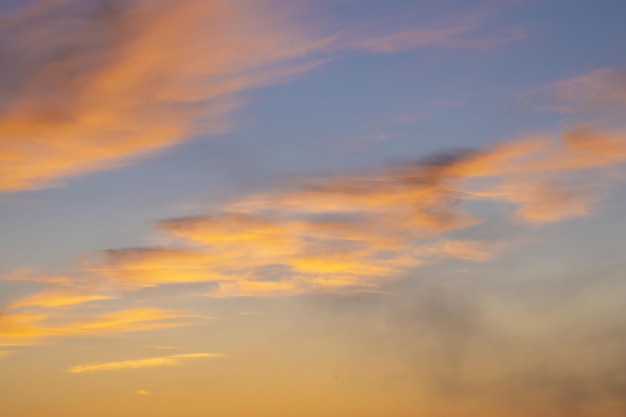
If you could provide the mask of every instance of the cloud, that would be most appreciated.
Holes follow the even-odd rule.
[[[5,18],[0,29],[0,37],[11,41],[0,44],[2,68],[0,79],[0,161],[0,190],[6,191],[47,186],[64,177],[117,166],[139,156],[168,147],[196,134],[217,133],[229,127],[225,115],[239,103],[238,94],[250,89],[287,81],[319,64],[315,60],[297,61],[326,41],[309,38],[302,26],[281,19],[258,2],[227,1],[223,0],[174,2],[165,0],[150,1],[108,2],[70,0],[34,10],[30,13]]]
[[[112,299],[112,297],[104,294],[86,293],[73,288],[53,288],[27,296],[14,302],[7,307],[13,309],[25,307],[46,307],[51,308],[72,306],[89,302]]]
[[[569,113],[624,110],[626,106],[626,70],[615,68],[601,68],[586,74],[560,81],[548,86],[533,90],[523,95],[522,100],[531,103],[540,109]]]
[[[301,17],[294,8],[281,7],[264,1],[226,0],[134,0],[124,1],[66,0],[54,2],[41,1],[31,7],[3,18],[0,29],[0,89],[0,192],[47,187],[75,175],[117,167],[197,136],[221,132],[232,127],[228,115],[243,102],[242,93],[252,89],[287,82],[323,64],[345,50],[358,49],[376,53],[394,53],[427,46],[446,47],[484,47],[494,40],[474,40],[465,33],[482,23],[383,32],[372,36],[348,32],[331,33],[310,29],[311,16]]]
[[[501,44],[520,40],[528,38],[526,31],[519,29],[511,29],[498,36],[478,37],[468,36],[468,33],[476,29],[475,23],[434,29],[418,29],[402,31],[385,35],[362,39],[352,43],[351,47],[355,49],[375,53],[393,54],[410,51],[419,48],[437,47],[471,49],[486,49]]]
[[[208,288],[199,294],[214,297],[270,297],[306,294],[348,294],[385,291],[393,282],[422,266],[453,259],[462,262],[487,262],[511,243],[505,239],[476,239],[470,230],[489,222],[538,225],[591,214],[613,180],[624,173],[619,168],[626,160],[626,134],[582,128],[564,131],[559,137],[535,136],[490,145],[480,149],[448,152],[413,161],[353,172],[294,177],[287,183],[240,198],[204,214],[156,221],[155,228],[169,245],[112,249],[95,255],[78,267],[80,274],[45,278],[28,269],[9,274],[9,279],[47,284],[45,290],[14,301],[0,317],[0,347],[38,344],[55,338],[123,333],[192,325],[197,317],[179,312],[157,309],[130,309],[90,315],[79,320],[71,319],[66,308],[109,298],[112,290],[118,293],[169,284],[206,283]]]
[[[216,281],[228,279],[224,274],[211,267],[226,260],[220,260],[217,255],[197,250],[191,250],[180,248],[147,248],[132,248],[109,250],[104,253],[103,261],[90,269],[90,272],[101,274],[120,282],[125,281],[139,286],[146,282],[150,286],[160,283],[162,284],[182,282],[199,282]]]
[[[412,266],[416,266],[428,259],[449,257],[485,259],[488,246],[479,242],[443,241],[438,244],[419,246],[411,252],[411,234],[395,235],[400,232],[382,224],[365,226],[364,222],[319,221],[284,219],[230,213],[222,215],[166,220],[157,224],[159,229],[202,246],[201,248],[183,252],[184,256],[170,257],[170,249],[131,249],[107,252],[103,262],[92,270],[127,285],[150,286],[168,283],[200,282],[216,282],[219,286],[215,296],[240,295],[290,295],[313,291],[332,291],[373,285]]]
[[[470,281],[456,278],[447,270],[406,281],[395,288],[394,297],[336,297],[317,300],[303,311],[308,318],[323,323],[326,337],[335,341],[334,352],[341,366],[338,372],[371,381],[367,388],[375,391],[388,389],[419,404],[427,415],[511,415],[517,417],[545,415],[561,417],[598,415],[612,417],[625,415],[626,361],[622,353],[626,347],[624,314],[626,310],[621,298],[625,287],[622,264],[596,269],[583,267],[564,254],[564,268],[555,275],[542,275],[540,280],[511,276],[505,267],[483,270]],[[373,366],[363,367],[364,361]]]
[[[506,242],[462,238],[462,231],[506,214],[502,220],[535,226],[590,214],[620,165],[626,162],[626,135],[619,132],[605,132],[581,128],[565,131],[559,138],[533,137],[493,144],[482,149],[445,153],[411,163],[399,163],[380,169],[317,176],[295,177],[291,183],[246,197],[215,209],[213,214],[167,219],[157,222],[155,228],[171,242],[179,242],[179,246],[132,248],[106,251],[89,271],[128,288],[176,283],[211,282],[210,295],[218,297],[243,296],[279,296],[318,292],[348,292],[377,289],[410,270],[425,264],[450,259],[485,262],[506,246]],[[471,212],[469,202],[491,202],[490,209],[479,214]],[[494,202],[506,210],[493,210]]]
[[[70,276],[41,276],[36,269],[28,267],[23,267],[9,272],[5,274],[3,274],[2,279],[9,281],[25,282],[32,283],[41,283],[55,285],[64,285],[68,284],[71,285],[75,280]]]
[[[422,249],[427,252],[432,252],[435,256],[448,257],[473,261],[482,262],[490,260],[496,250],[496,245],[484,243],[486,242],[474,241],[444,240],[430,247]]]
[[[228,209],[236,211],[313,214],[317,213],[348,214],[362,216],[377,235],[380,225],[375,222],[393,218],[394,226],[402,230],[410,226],[413,233],[438,234],[475,224],[476,218],[460,208],[460,203],[469,200],[488,200],[511,203],[519,208],[516,212],[520,219],[533,223],[555,221],[586,214],[598,196],[593,194],[595,189],[609,181],[608,174],[617,166],[626,162],[626,135],[622,132],[601,131],[586,127],[565,130],[560,137],[528,137],[513,141],[495,143],[487,148],[439,155],[414,164],[398,164],[385,171],[358,173],[354,175],[339,175],[306,179],[304,184],[296,185],[292,190],[264,193],[230,205]],[[366,231],[368,227],[361,227],[360,232]]]
[[[190,319],[195,317],[183,313],[159,309],[129,309],[109,312],[79,320],[69,319],[59,321],[58,317],[52,314],[33,313],[29,312],[21,313],[12,312],[0,314],[0,346],[18,346],[35,344],[51,338],[83,336],[91,335],[95,336],[152,330],[190,325]]]
[[[151,392],[150,391],[139,389],[141,390],[137,390],[137,394],[143,396],[150,396],[151,394]]]
[[[191,354],[181,354],[168,356],[148,358],[115,362],[86,364],[74,366],[67,371],[70,373],[77,373],[98,372],[145,368],[182,365],[184,361],[189,359],[212,358],[223,358],[227,355],[214,353],[193,353]],[[142,395],[150,395],[144,393],[147,391],[138,391]]]

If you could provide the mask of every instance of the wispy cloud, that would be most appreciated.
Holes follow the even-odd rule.
[[[170,245],[165,247],[151,246],[108,250],[84,264],[78,277],[44,279],[25,272],[14,274],[15,279],[40,281],[50,286],[46,291],[16,301],[0,319],[0,346],[28,345],[60,337],[115,334],[190,325],[197,318],[183,313],[157,309],[132,309],[105,313],[76,321],[54,314],[59,308],[107,298],[106,289],[122,292],[168,284],[207,282],[206,295],[216,297],[256,296],[287,296],[312,293],[348,293],[383,290],[393,281],[420,266],[451,259],[485,263],[510,244],[506,237],[499,240],[477,239],[463,229],[494,221],[499,223],[540,225],[590,214],[626,160],[626,135],[622,132],[609,132],[580,128],[566,131],[558,137],[536,136],[492,144],[481,149],[443,153],[416,161],[356,172],[294,177],[289,183],[232,201],[202,215],[166,219],[156,222],[155,227]],[[469,202],[491,203],[477,212]],[[82,282],[91,282],[95,286],[83,286]]]
[[[91,293],[84,292],[74,288],[53,288],[27,296],[14,302],[7,307],[11,309],[26,307],[48,307],[53,308],[71,306],[96,301],[107,300],[112,298],[110,295]]]
[[[586,74],[559,81],[553,84],[527,92],[522,96],[523,100],[540,109],[568,113],[602,111],[626,110],[626,70],[615,68],[601,68]]]
[[[85,364],[74,366],[67,371],[73,373],[101,372],[108,371],[112,371],[158,367],[182,365],[185,361],[190,359],[211,358],[222,358],[227,357],[227,355],[216,353],[193,353],[189,354],[182,354],[167,356],[147,358],[114,362]],[[145,395],[146,391],[139,391],[140,395]]]
[[[433,48],[438,47],[472,49],[486,49],[501,44],[524,39],[528,36],[526,31],[518,28],[508,30],[498,36],[479,37],[470,35],[472,31],[476,29],[476,25],[472,24],[432,29],[413,29],[385,35],[361,39],[352,43],[351,47],[355,49],[375,53],[395,54],[412,50],[418,48]]]
[[[318,64],[314,61],[296,62],[326,41],[309,38],[302,27],[280,19],[257,2],[205,1],[192,0],[183,2],[134,0],[127,2],[106,2],[71,0],[6,19],[0,29],[0,36],[11,41],[0,45],[0,56],[12,58],[2,59],[0,114],[0,191],[42,187],[67,176],[116,166],[133,158],[177,143],[197,133],[215,133],[229,127],[224,115],[240,102],[236,94],[249,89],[286,81]]]
[[[54,314],[32,313],[28,312],[22,313],[11,312],[0,315],[0,346],[16,346],[36,344],[52,338],[94,335],[105,335],[152,330],[191,325],[191,320],[196,317],[178,312],[159,309],[130,309],[110,312],[78,320],[74,319],[59,320]]]
[[[582,128],[564,132],[560,138],[534,137],[495,144],[486,148],[439,155],[417,162],[362,172],[298,178],[288,186],[262,192],[218,208],[214,214],[168,219],[157,222],[156,229],[181,245],[164,248],[152,247],[111,250],[89,271],[130,287],[190,282],[213,282],[213,296],[257,295],[264,296],[374,289],[407,271],[427,263],[450,259],[488,261],[506,243],[453,237],[447,234],[490,220],[473,212],[464,202],[481,201],[501,204],[510,219],[520,223],[537,225],[588,215],[599,200],[617,165],[626,162],[626,137],[620,132],[603,132]],[[487,216],[495,216],[499,211],[490,211]]]
[[[330,33],[311,29],[310,16],[306,19],[296,14],[262,1],[196,0],[178,1],[156,0],[132,0],[124,2],[103,2],[92,0],[67,0],[56,2],[39,2],[33,7],[2,19],[0,38],[7,40],[0,45],[0,191],[40,188],[54,184],[69,176],[115,167],[181,142],[191,137],[224,131],[232,126],[227,115],[242,102],[241,93],[256,88],[289,81],[335,57],[341,50],[358,49],[376,53],[395,53],[423,47],[484,47],[494,43],[519,38],[515,32],[498,39],[475,39],[467,33],[482,23],[478,22],[364,35],[350,32]]]

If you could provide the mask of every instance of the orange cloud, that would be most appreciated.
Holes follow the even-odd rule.
[[[524,222],[536,225],[587,215],[602,195],[597,191],[610,179],[607,173],[626,160],[626,135],[578,128],[564,133],[560,138],[532,137],[510,142],[498,143],[480,150],[447,154],[410,164],[399,164],[385,169],[315,177],[300,177],[290,186],[260,193],[218,208],[217,214],[164,220],[156,223],[156,229],[188,245],[177,248],[143,248],[109,251],[93,271],[126,284],[144,286],[186,282],[212,282],[212,296],[265,296],[292,295],[313,292],[336,292],[360,290],[375,290],[389,280],[425,263],[454,258],[480,262],[489,260],[503,245],[497,242],[442,238],[447,234],[485,221],[469,211],[463,202],[485,200],[508,205],[513,216]]]
[[[377,53],[393,53],[426,46],[460,47],[482,47],[491,40],[473,40],[462,35],[479,23],[361,36],[354,33],[329,34],[313,33],[293,8],[281,8],[264,1],[228,0],[131,0],[124,2],[102,2],[91,0],[67,0],[55,2],[40,1],[30,8],[4,18],[0,27],[0,38],[8,40],[0,46],[0,56],[11,57],[1,60],[0,79],[0,192],[50,186],[70,176],[116,167],[179,143],[195,135],[217,133],[229,127],[228,113],[241,103],[240,93],[256,88],[286,82],[324,63],[338,52],[348,49],[359,49]]]
[[[184,361],[189,359],[210,358],[222,358],[227,356],[223,354],[209,353],[193,353],[191,354],[181,354],[161,357],[157,357],[106,363],[98,363],[79,365],[70,368],[68,372],[73,373],[99,372],[106,371],[114,371],[130,369],[136,369],[153,367],[172,366],[181,365]],[[145,390],[137,392],[143,395],[148,395]]]
[[[376,291],[388,282],[419,266],[451,258],[480,262],[488,260],[503,247],[502,243],[461,238],[461,230],[488,221],[494,211],[473,212],[467,202],[478,201],[497,203],[518,222],[538,225],[588,215],[601,199],[603,189],[626,160],[626,134],[581,128],[565,131],[559,138],[529,137],[514,141],[497,143],[477,150],[443,154],[412,163],[397,164],[386,168],[333,175],[298,177],[289,185],[264,191],[216,208],[213,214],[161,220],[154,226],[172,246],[166,247],[141,247],[109,250],[87,263],[83,272],[94,282],[106,282],[119,290],[179,283],[208,283],[210,296],[275,296],[331,292]],[[74,288],[63,279],[57,284],[64,287],[18,301],[14,305],[66,305],[100,297],[101,292],[81,288],[65,293],[65,287]],[[83,332],[94,325],[72,326]],[[112,327],[131,325],[113,322]],[[34,325],[41,320],[34,316]],[[447,236],[456,231],[457,237]],[[141,329],[149,324],[139,323]]]
[[[0,346],[15,346],[35,344],[49,338],[94,335],[108,335],[112,334],[152,330],[166,328],[189,325],[190,316],[176,312],[158,309],[132,309],[111,312],[81,320],[64,321],[58,322],[55,316],[51,315],[27,313],[10,313],[0,315]]]
[[[516,207],[515,214],[521,219],[530,223],[538,224],[587,215],[595,203],[600,200],[601,194],[598,190],[608,183],[611,170],[626,161],[626,135],[622,132],[606,132],[585,128],[566,130],[558,140],[550,138],[532,138],[508,144],[499,144],[491,151],[478,153],[450,169],[453,174],[466,176],[466,184],[463,190],[466,199],[485,199],[513,203]],[[492,179],[488,185],[480,185],[480,179]]]
[[[237,94],[249,89],[283,82],[318,65],[317,61],[295,62],[326,42],[311,38],[301,26],[282,19],[258,2],[216,0],[175,2],[163,0],[137,0],[121,3],[106,3],[74,0],[56,3],[5,19],[0,29],[0,37],[11,41],[0,47],[0,54],[12,56],[10,60],[2,60],[0,115],[0,191],[42,187],[67,176],[116,166],[138,156],[170,146],[196,133],[215,133],[228,127],[224,115],[238,103]]]
[[[95,301],[111,299],[113,297],[102,294],[90,294],[71,288],[53,288],[23,298],[16,301],[8,307],[12,309],[24,307],[62,307],[75,305]]]
[[[223,273],[213,267],[220,262],[218,255],[195,250],[160,248],[130,248],[128,249],[106,251],[103,262],[89,270],[117,281],[141,286],[182,282],[201,282],[222,280],[227,279]]]
[[[219,293],[239,293],[245,288],[248,294],[292,294],[307,291],[335,291],[344,288],[374,285],[374,281],[394,275],[423,261],[404,254],[399,248],[408,248],[417,244],[410,232],[402,233],[396,225],[387,226],[379,220],[373,225],[364,221],[316,220],[227,213],[220,215],[166,220],[158,223],[158,229],[191,242],[199,247],[193,250],[133,249],[107,252],[101,264],[91,270],[127,284],[150,286],[168,283],[211,281],[218,283]],[[433,252],[422,252],[428,257]]]

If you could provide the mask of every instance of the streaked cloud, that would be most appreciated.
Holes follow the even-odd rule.
[[[227,279],[221,272],[210,268],[217,263],[225,262],[225,259],[221,260],[215,255],[198,250],[190,250],[182,248],[159,248],[145,247],[143,248],[128,248],[105,251],[102,264],[90,268],[90,272],[101,274],[120,282],[131,282],[141,285],[142,282],[150,283],[149,286],[159,283],[163,284],[181,282],[204,282],[213,280],[217,281]]]
[[[519,39],[519,33],[512,32],[499,39],[474,39],[469,32],[483,23],[479,21],[432,26],[425,30],[412,28],[365,35],[351,32],[329,33],[313,28],[313,18],[298,16],[297,9],[265,1],[225,0],[134,0],[123,2],[103,2],[92,0],[67,0],[56,2],[37,1],[34,6],[3,18],[0,27],[0,38],[8,40],[0,45],[0,192],[39,188],[56,184],[69,176],[118,167],[196,136],[221,132],[231,127],[230,112],[243,102],[241,94],[252,89],[290,81],[333,58],[342,51],[358,49],[374,53],[396,53],[422,47],[484,47],[494,43]]]
[[[551,85],[530,91],[523,96],[523,100],[541,109],[569,113],[582,112],[626,110],[626,70],[617,68],[601,68],[585,74],[559,81]]]
[[[70,368],[67,372],[74,373],[101,372],[158,367],[182,365],[186,361],[190,359],[213,358],[222,358],[227,357],[227,355],[215,353],[192,353],[190,354],[182,354],[122,361],[117,362],[95,363],[79,365]],[[141,390],[137,392],[142,395],[150,395],[145,391]]]
[[[112,299],[112,297],[104,294],[86,293],[73,288],[53,288],[27,296],[12,303],[8,308],[35,307],[51,307],[49,308],[72,306],[89,302]]]
[[[70,285],[75,282],[75,279],[69,276],[42,276],[36,269],[28,267],[23,267],[2,275],[2,279],[9,281],[13,281],[31,283],[40,283],[52,285]]]
[[[137,390],[137,394],[143,396],[150,396],[151,394],[151,392],[146,390],[140,389],[141,390]]]
[[[16,346],[36,344],[51,338],[83,336],[89,335],[93,336],[144,331],[190,325],[193,318],[198,318],[184,313],[160,309],[129,309],[103,313],[82,319],[60,318],[53,314],[48,314],[27,312],[21,313],[11,312],[0,315],[0,346]]]
[[[559,137],[531,137],[499,143],[480,149],[437,155],[420,161],[353,173],[295,178],[291,184],[256,194],[216,209],[214,214],[168,219],[157,222],[155,228],[171,242],[180,241],[180,246],[135,248],[110,250],[90,271],[125,286],[153,286],[170,283],[212,282],[212,296],[275,296],[319,292],[337,292],[374,290],[411,269],[447,258],[485,262],[506,246],[506,242],[459,238],[459,232],[505,215],[500,221],[537,225],[588,215],[602,198],[604,190],[616,173],[615,168],[626,161],[626,136],[622,133],[581,128],[566,131]],[[474,201],[495,203],[502,207],[477,214],[466,203]]]
[[[312,61],[306,63],[293,61],[325,41],[309,39],[302,27],[283,21],[259,2],[225,1],[221,0],[172,2],[164,0],[150,1],[108,2],[70,0],[33,8],[30,12],[4,18],[0,37],[11,40],[1,45],[0,56],[11,56],[3,60],[0,83],[3,96],[0,102],[0,191],[42,187],[67,176],[116,166],[138,156],[173,145],[194,134],[220,132],[229,126],[224,115],[238,103],[237,94],[248,89],[283,82],[315,65]]]
[[[469,35],[478,26],[474,24],[464,24],[462,25],[432,29],[420,29],[408,30],[370,38],[366,37],[353,43],[352,48],[373,53],[395,54],[412,50],[418,48],[440,47],[449,48],[483,49],[510,42],[524,39],[528,36],[525,30],[519,29],[510,29],[497,36],[480,37]]]
[[[43,282],[50,286],[46,291],[15,301],[12,308],[69,306],[108,298],[105,288],[121,292],[167,284],[208,283],[206,294],[215,297],[254,296],[284,296],[311,293],[352,293],[356,291],[378,291],[413,269],[449,259],[477,262],[489,261],[501,250],[511,245],[505,240],[476,239],[471,231],[494,221],[517,225],[539,225],[589,215],[602,199],[613,179],[624,173],[618,167],[626,161],[626,135],[618,131],[603,131],[582,127],[565,131],[558,137],[534,136],[496,143],[480,149],[443,153],[415,161],[355,172],[295,177],[287,184],[238,199],[201,215],[166,219],[156,222],[155,228],[168,245],[111,249],[93,257],[82,266],[81,278],[43,279],[27,271],[13,274],[17,279]],[[41,325],[47,319],[28,310],[26,315],[11,314],[4,319],[17,321],[16,330],[4,332],[15,340],[99,331],[134,331],[173,325],[159,317],[126,321],[123,317],[98,318],[94,323],[70,323],[60,327]],[[472,202],[490,203],[477,212]],[[102,288],[86,286],[82,282],[98,283]]]

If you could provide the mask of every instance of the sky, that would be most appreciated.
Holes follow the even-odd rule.
[[[4,0],[0,1],[0,415],[14,417],[169,417],[475,417],[619,417],[626,414],[626,260],[626,105],[626,2],[617,0]]]

